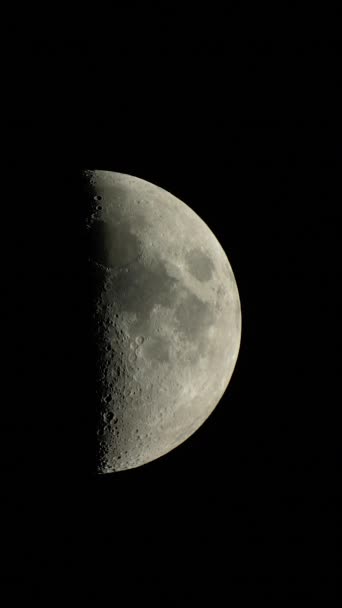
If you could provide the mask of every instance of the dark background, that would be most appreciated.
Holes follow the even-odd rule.
[[[8,595],[37,599],[110,602],[117,606],[148,602],[160,606],[205,604],[214,606],[239,598],[296,600],[335,597],[340,564],[341,516],[341,462],[338,379],[341,373],[340,308],[338,289],[340,281],[341,147],[337,117],[338,100],[339,48],[334,41],[242,40],[210,28],[189,38],[187,26],[167,19],[146,31],[116,28],[113,36],[10,35],[3,69],[5,110],[2,119],[3,162],[1,220],[3,395],[1,408],[3,564],[0,579]],[[178,196],[204,219],[226,251],[238,284],[242,308],[242,340],[238,361],[227,391],[211,417],[188,441],[157,461],[134,470],[98,477],[92,473],[93,352],[87,334],[89,287],[83,266],[86,247],[81,232],[82,206],[77,179],[81,167],[121,171],[149,180]]]

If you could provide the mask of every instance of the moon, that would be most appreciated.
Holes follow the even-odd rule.
[[[98,362],[97,473],[104,474],[138,467],[165,455],[185,441],[202,425],[218,404],[230,381],[238,356],[241,337],[241,306],[235,277],[225,252],[208,226],[190,207],[167,191],[140,178],[121,173],[98,170],[84,170],[83,175],[91,205],[86,221],[86,229],[90,244],[89,264],[97,287],[94,299],[94,325],[99,355]]]

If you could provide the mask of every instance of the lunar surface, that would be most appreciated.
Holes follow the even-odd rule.
[[[86,228],[91,246],[89,262],[97,289],[94,301],[94,324],[98,349],[98,443],[97,472],[103,474],[138,467],[154,460],[171,451],[193,434],[211,414],[228,386],[238,357],[241,334],[241,311],[238,290],[231,266],[219,242],[204,221],[187,205],[165,190],[142,179],[121,173],[86,170],[83,175],[91,204]]]

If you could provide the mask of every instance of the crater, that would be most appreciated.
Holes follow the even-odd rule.
[[[147,359],[162,362],[168,362],[170,359],[169,348],[168,341],[159,336],[155,336],[148,339],[145,343],[143,347],[143,356]]]
[[[205,282],[211,279],[214,271],[215,267],[210,257],[203,252],[200,248],[195,248],[188,252],[185,257],[187,266],[190,273],[198,280],[202,282]]]

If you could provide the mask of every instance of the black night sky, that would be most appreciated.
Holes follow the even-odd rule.
[[[50,36],[21,36],[6,48],[4,73],[6,110],[2,114],[3,190],[1,233],[2,380],[0,490],[3,529],[1,582],[10,596],[45,600],[109,602],[116,606],[147,603],[158,606],[198,605],[219,606],[240,599],[300,600],[335,599],[341,537],[341,454],[337,381],[341,377],[340,302],[338,298],[341,203],[340,169],[341,149],[336,119],[338,79],[338,46],[331,41],[234,40],[221,29],[214,35],[195,34],[189,41],[181,27],[177,36],[166,19],[156,30],[131,42],[132,37]],[[190,439],[164,457],[135,470],[99,477],[92,473],[92,353],[87,342],[87,285],[81,272],[85,247],[78,228],[81,209],[75,176],[80,168],[97,168],[134,174],[167,189],[189,205],[210,227],[226,251],[236,278],[242,306],[242,340],[238,361],[228,389],[211,417]]]

